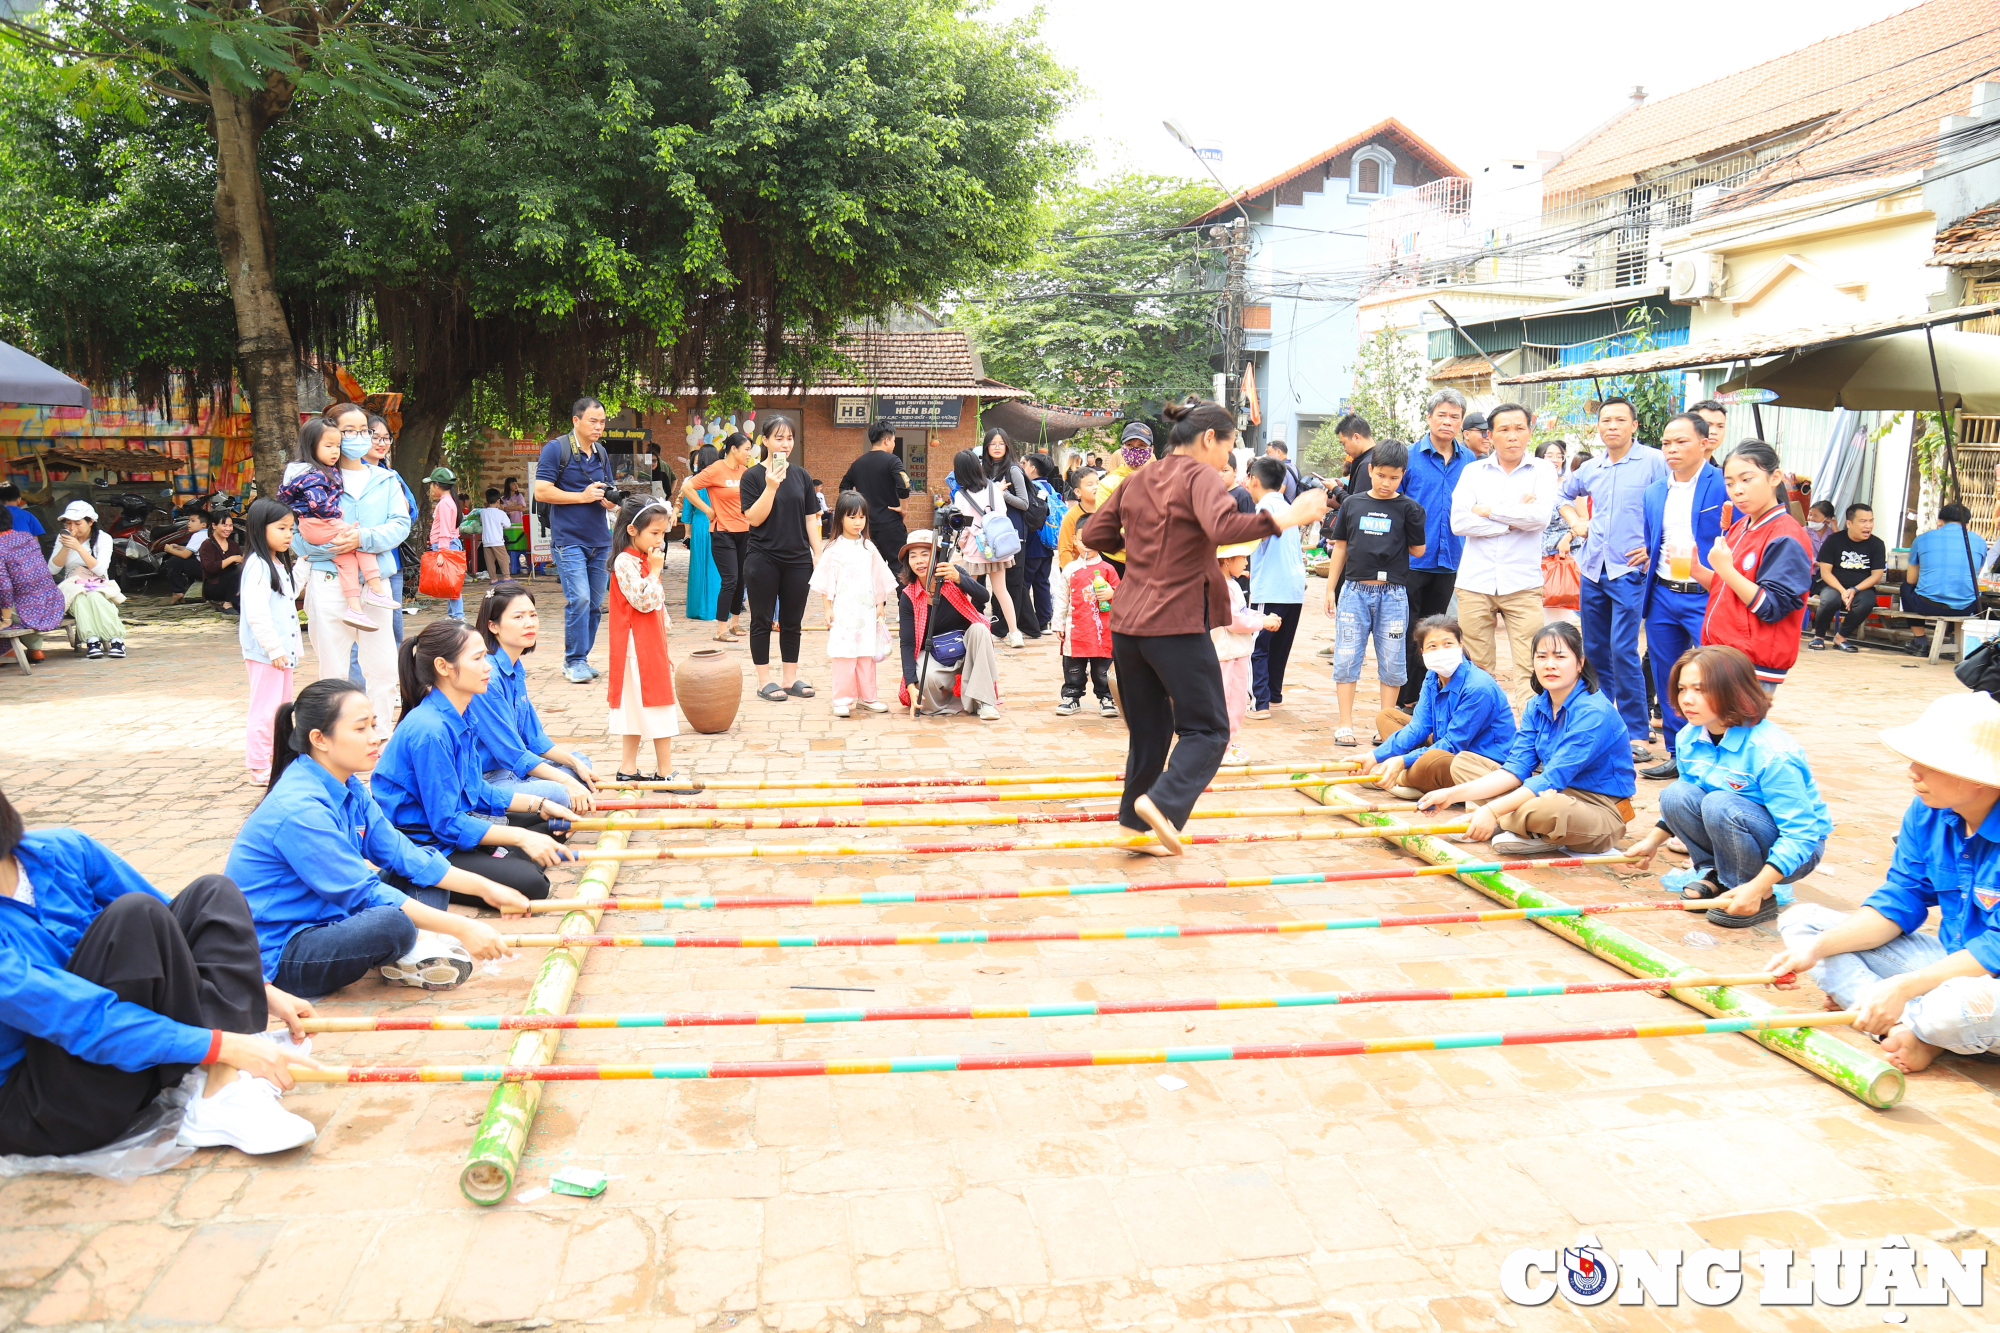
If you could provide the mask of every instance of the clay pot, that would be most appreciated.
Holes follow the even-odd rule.
[[[743,675],[741,666],[734,656],[722,648],[704,647],[695,650],[675,666],[675,697],[683,716],[694,731],[703,734],[715,734],[727,731],[735,719],[743,694]]]

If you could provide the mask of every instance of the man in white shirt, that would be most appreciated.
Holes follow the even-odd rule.
[[[1531,638],[1542,623],[1541,541],[1557,500],[1560,479],[1551,464],[1529,454],[1533,418],[1528,408],[1510,402],[1485,415],[1493,451],[1467,466],[1454,487],[1451,505],[1451,530],[1465,538],[1456,587],[1466,657],[1505,684],[1507,679],[1496,669],[1495,616],[1505,620],[1516,683],[1527,692],[1532,665]]]

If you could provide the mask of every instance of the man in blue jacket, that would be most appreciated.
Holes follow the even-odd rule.
[[[1426,519],[1422,554],[1411,558],[1407,586],[1409,624],[1446,613],[1453,598],[1464,538],[1452,530],[1450,505],[1460,477],[1475,455],[1458,440],[1467,402],[1457,390],[1443,389],[1432,395],[1426,406],[1427,435],[1409,448],[1409,461],[1401,491],[1422,507]],[[1424,675],[1416,636],[1406,633],[1406,677],[1397,699],[1397,708],[1407,711],[1414,707],[1422,691]]]
[[[1672,418],[1663,429],[1660,450],[1670,475],[1647,486],[1642,499],[1647,558],[1641,601],[1646,643],[1660,709],[1666,754],[1662,763],[1640,771],[1649,780],[1671,780],[1678,776],[1674,741],[1686,721],[1678,714],[1668,681],[1673,666],[1688,648],[1698,645],[1709,594],[1693,576],[1675,581],[1667,553],[1675,548],[1691,552],[1689,559],[1706,564],[1704,557],[1723,531],[1722,512],[1728,495],[1719,469],[1706,461],[1707,423],[1692,411]]]
[[[1915,797],[1904,817],[1885,883],[1851,913],[1800,902],[1779,919],[1785,948],[1771,959],[1769,972],[1806,975],[1840,1008],[1856,1011],[1855,1027],[1882,1037],[1883,1055],[1906,1073],[1924,1069],[1943,1051],[1975,1056],[2000,1048],[2000,807],[2000,705],[1989,695],[1960,692],[1936,699],[1917,722],[1881,733],[1885,746],[1909,761]],[[1940,915],[1935,935],[1921,931],[1933,907]]]

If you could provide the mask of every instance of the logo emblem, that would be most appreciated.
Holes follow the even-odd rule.
[[[1976,900],[1983,910],[1990,912],[2000,905],[2000,887],[1975,887],[1973,891]]]
[[[1557,1280],[1563,1295],[1572,1304],[1588,1306],[1600,1304],[1610,1298],[1617,1288],[1617,1277],[1615,1264],[1592,1235],[1579,1236],[1576,1246],[1562,1250]]]

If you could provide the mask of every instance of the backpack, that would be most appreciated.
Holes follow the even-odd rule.
[[[1039,540],[1051,552],[1056,548],[1061,527],[1067,512],[1067,506],[1052,484],[1046,481],[1037,481],[1032,488],[1027,520],[1030,530],[1039,528]],[[1041,515],[1037,519],[1038,506]]]
[[[567,433],[560,438],[560,447],[558,461],[558,472],[565,468],[575,455],[575,443],[572,435]],[[530,504],[535,517],[543,526],[545,530],[550,527],[552,506],[546,502],[535,501]],[[533,486],[531,477],[530,494],[533,494]]]
[[[985,563],[996,563],[1013,558],[1021,549],[1021,539],[1003,508],[989,512],[968,490],[967,498],[979,515],[968,532],[974,557]]]

